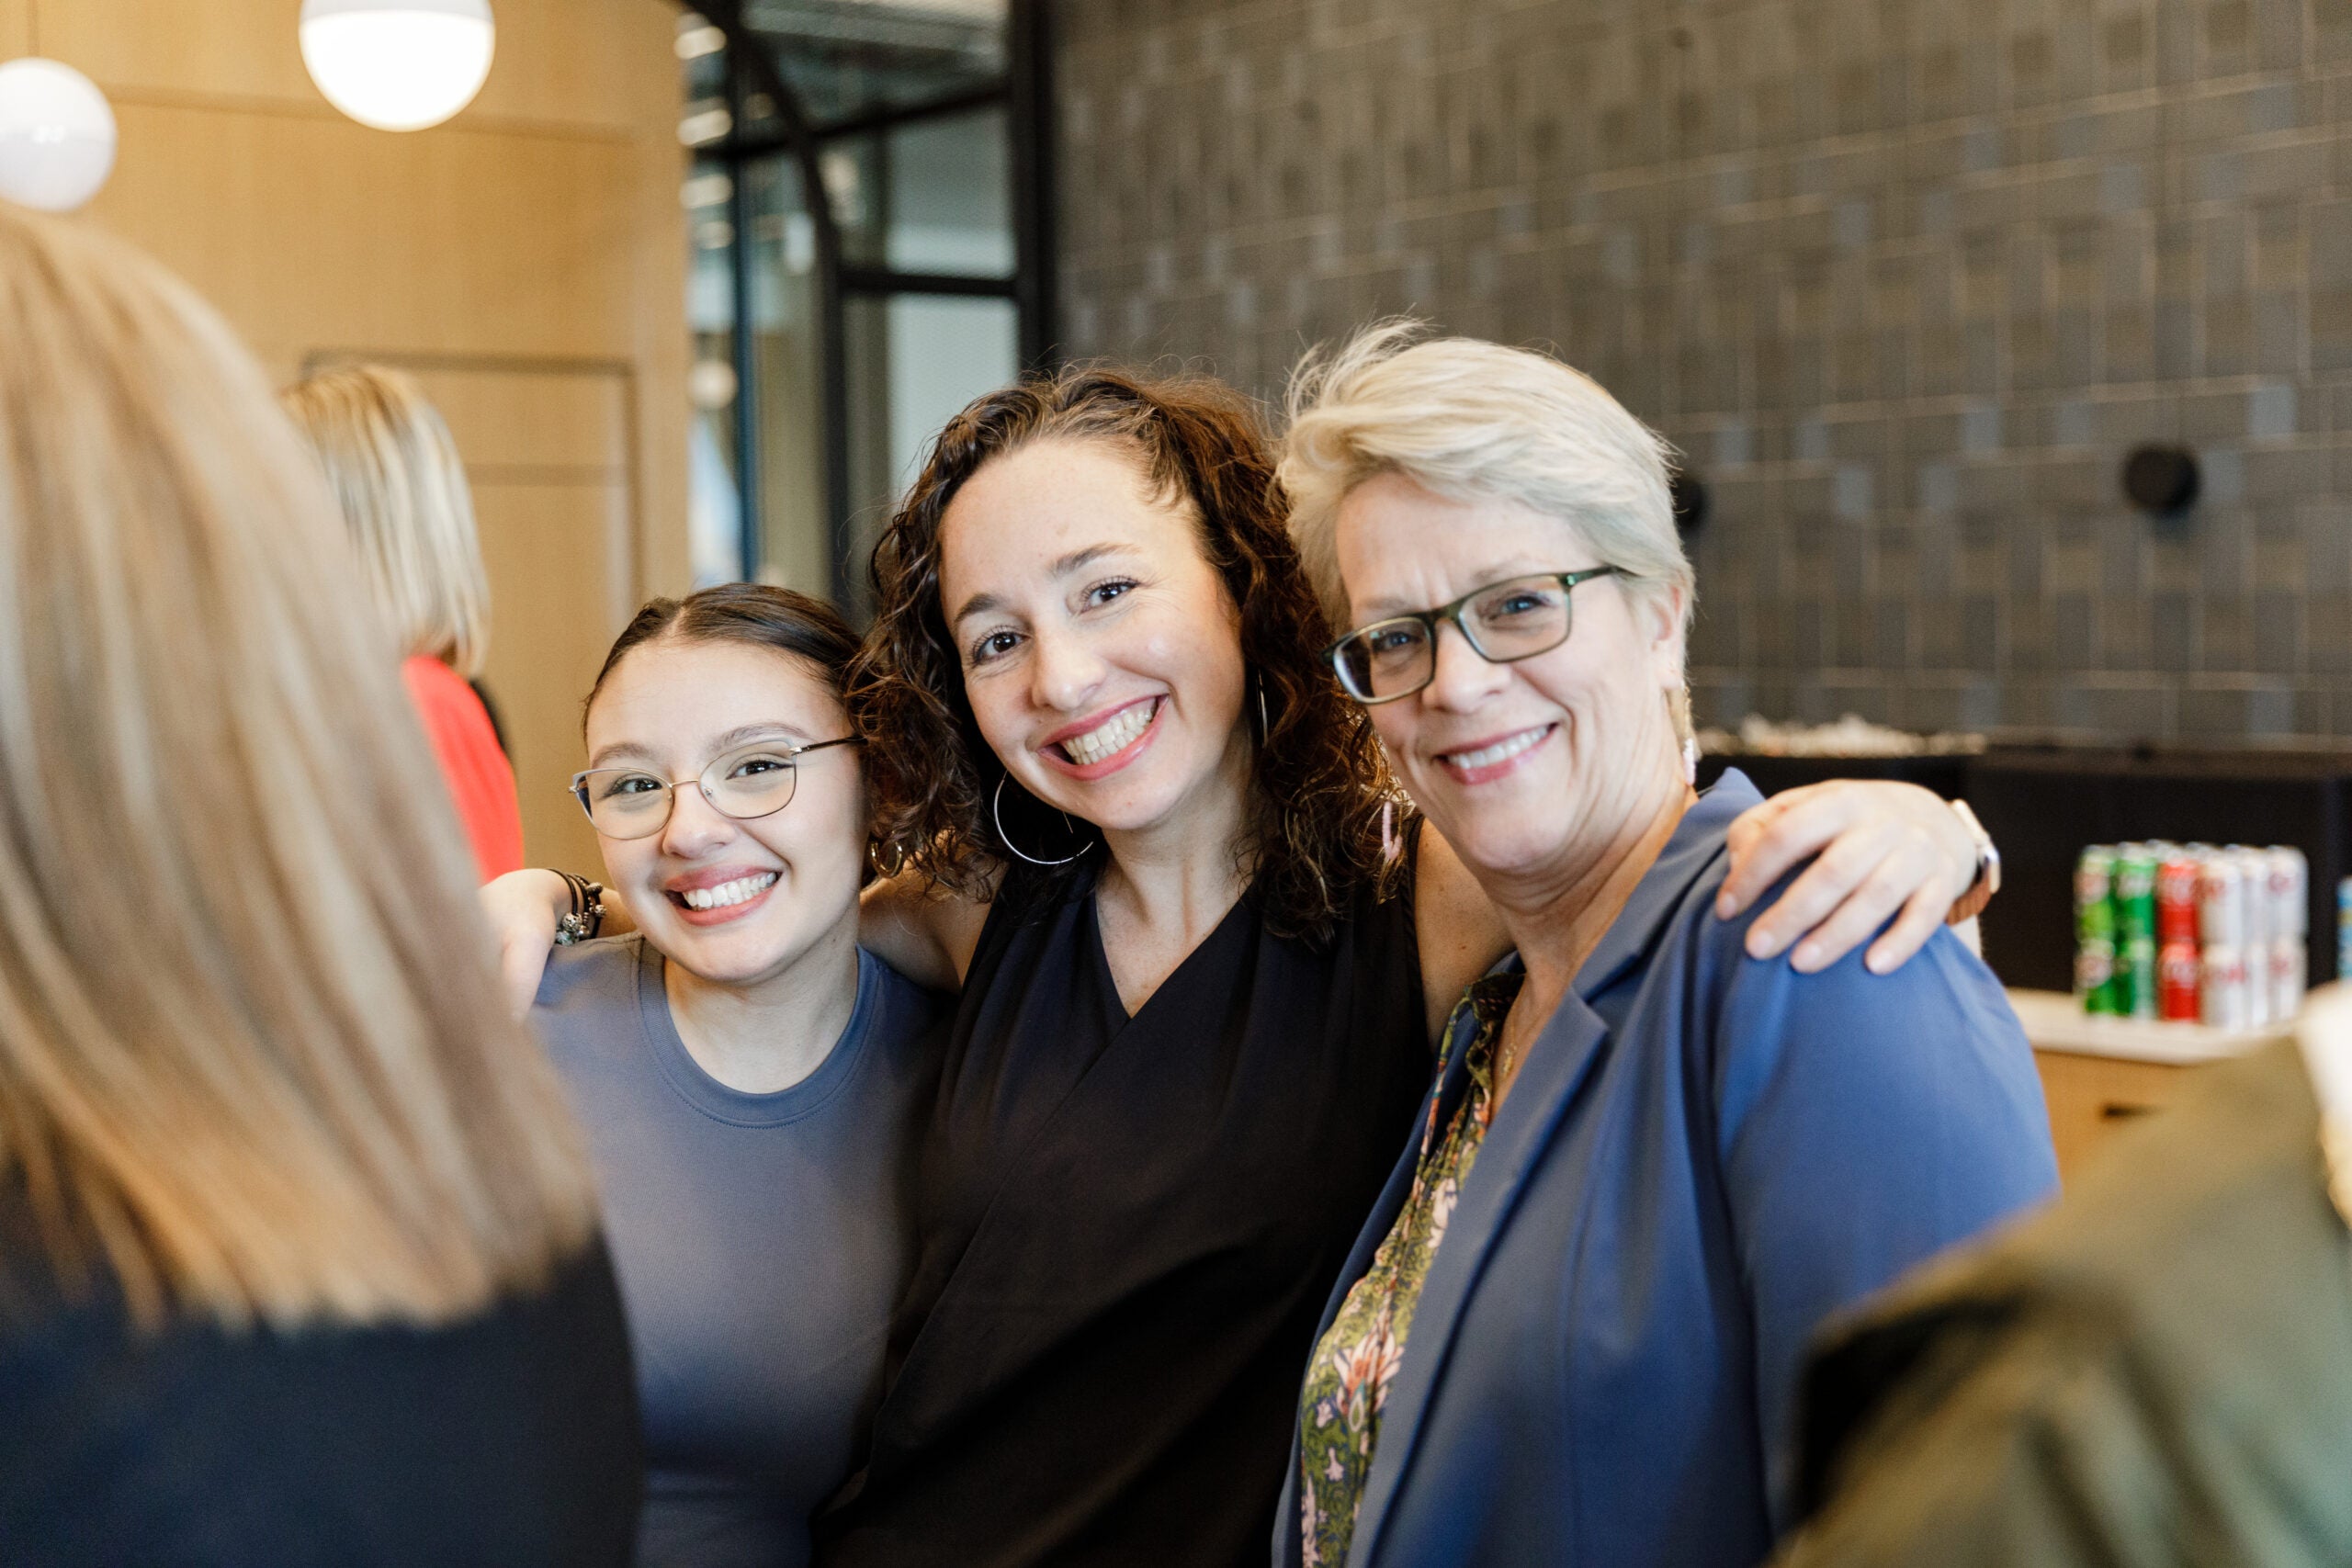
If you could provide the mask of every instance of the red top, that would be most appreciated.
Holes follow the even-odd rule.
[[[420,655],[403,660],[402,678],[438,760],[458,815],[466,829],[482,881],[523,867],[523,838],[514,773],[481,699],[462,678],[439,660]]]

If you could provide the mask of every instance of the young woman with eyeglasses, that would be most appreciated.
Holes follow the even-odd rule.
[[[948,423],[875,556],[878,616],[850,691],[880,795],[877,836],[906,870],[866,894],[865,940],[932,985],[962,987],[924,1156],[918,1265],[892,1335],[891,1372],[865,1469],[818,1523],[818,1561],[831,1565],[1241,1564],[1265,1562],[1298,1385],[1324,1297],[1394,1161],[1431,1075],[1433,1037],[1456,997],[1508,947],[1498,919],[1454,855],[1398,801],[1368,719],[1333,682],[1327,624],[1284,529],[1284,503],[1253,404],[1219,384],[1082,367],[984,396]],[[1839,842],[1758,922],[1814,967],[1855,946],[1910,900],[1915,913],[1872,950],[1886,967],[1908,956],[1974,872],[1973,840],[1931,796],[1902,785],[1849,784],[1755,816],[1736,838],[1749,897],[1833,838]],[[531,974],[547,948],[553,877],[525,872],[490,890],[512,977]]]
[[[739,584],[647,604],[615,643],[585,706],[588,762],[573,787],[599,836],[607,875],[639,930],[557,949],[532,1011],[588,1133],[636,1353],[650,1470],[638,1561],[645,1568],[775,1568],[808,1561],[808,1516],[854,1468],[879,1387],[888,1320],[912,1263],[911,1156],[936,1083],[939,1001],[857,945],[858,894],[868,847],[866,790],[840,691],[857,638],[827,605],[781,589]]]

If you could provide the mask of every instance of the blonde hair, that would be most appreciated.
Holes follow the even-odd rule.
[[[591,1173],[550,1066],[503,1003],[447,795],[370,618],[351,616],[354,568],[325,486],[254,363],[210,309],[150,261],[101,235],[0,205],[0,1179],[26,1191],[60,1275],[82,1289],[105,1267],[141,1325],[183,1313],[227,1323],[444,1322],[539,1280],[594,1232]]]
[[[404,657],[422,655],[441,660],[467,678],[478,674],[487,649],[489,592],[470,495],[458,450],[443,419],[407,375],[379,367],[356,366],[322,372],[284,390],[280,401],[318,454],[351,534],[369,588]]]
[[[1335,351],[1312,351],[1293,375],[1279,479],[1291,502],[1291,534],[1334,626],[1348,625],[1348,603],[1336,556],[1337,516],[1349,492],[1375,477],[1395,472],[1448,499],[1502,498],[1558,519],[1579,534],[1602,560],[1628,573],[1627,592],[1663,600],[1681,591],[1679,637],[1686,639],[1695,600],[1695,577],[1675,526],[1669,491],[1670,447],[1593,380],[1549,355],[1473,339],[1429,336],[1420,322],[1394,319],[1363,329]],[[1691,737],[1687,693],[1679,688],[1669,697],[1678,736]]]

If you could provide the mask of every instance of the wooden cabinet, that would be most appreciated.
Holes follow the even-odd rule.
[[[2035,1056],[2042,1082],[2062,1180],[2070,1180],[2083,1162],[2120,1128],[2169,1104],[2191,1083],[2198,1066],[2038,1049]]]

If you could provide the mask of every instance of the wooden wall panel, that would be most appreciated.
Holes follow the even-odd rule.
[[[608,484],[543,482],[478,484],[474,495],[493,595],[493,627],[484,682],[499,705],[515,766],[528,859],[594,875],[601,864],[596,840],[580,809],[562,792],[571,774],[583,766],[580,725],[581,703],[617,628],[603,615],[580,614],[580,606],[607,604],[614,598],[615,556],[627,557],[627,491]]]
[[[87,73],[110,95],[121,133],[116,172],[85,218],[140,244],[216,303],[281,381],[328,359],[379,358],[417,372],[449,418],[473,481],[493,594],[489,682],[515,749],[528,853],[540,861],[594,869],[594,837],[560,791],[577,765],[579,701],[610,638],[641,595],[686,586],[684,240],[677,194],[686,160],[675,139],[679,88],[673,0],[494,0],[500,39],[491,75],[476,103],[445,126],[408,135],[374,131],[344,118],[317,93],[300,62],[296,0],[0,0],[0,60],[26,51],[37,21],[40,51]]]
[[[2143,1116],[2160,1111],[2176,1100],[2191,1080],[2195,1068],[2156,1063],[2040,1050],[2035,1056],[2042,1082],[2061,1179],[2069,1181],[2113,1134]]]
[[[335,114],[311,81],[300,56],[297,0],[7,0],[20,12],[37,5],[42,51],[74,62],[120,101],[170,101],[186,96],[243,99],[264,112]],[[675,118],[674,8],[644,0],[494,0],[497,39],[491,73],[476,100],[452,122],[523,119],[632,135],[655,118]],[[649,53],[666,69],[648,71]]]
[[[122,104],[118,171],[90,209],[93,217],[164,259],[232,318],[272,367],[286,369],[289,355],[324,345],[388,350],[629,355],[639,288],[634,227],[642,219],[633,188],[639,171],[626,143],[445,130],[409,141],[342,120]],[[683,336],[683,303],[673,309]]]

